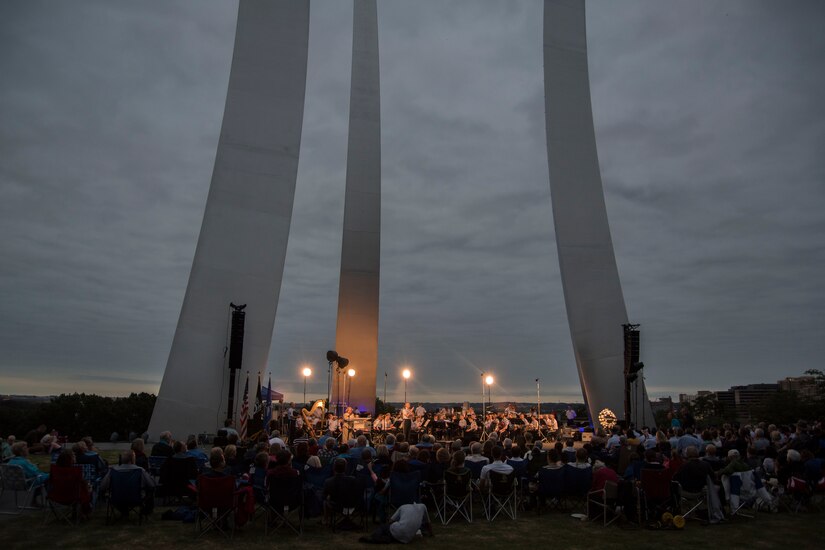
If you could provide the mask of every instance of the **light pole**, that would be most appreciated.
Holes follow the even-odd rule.
[[[350,399],[352,379],[355,376],[356,372],[354,369],[350,368],[347,372],[348,378],[347,383],[348,381],[347,392],[347,406],[351,406],[350,403]]]
[[[303,401],[305,405],[307,403],[306,398],[307,378],[312,375],[312,370],[308,367],[304,367],[302,371],[302,373],[304,377],[304,382]]]
[[[537,418],[540,418],[540,382],[538,377],[534,380],[536,381],[537,393]]]
[[[482,418],[482,423],[487,420],[486,419],[486,409],[484,385],[484,381],[485,373],[483,372],[481,373],[482,389],[482,413],[483,411]]]
[[[488,375],[485,379],[488,389],[488,402],[492,408],[491,388],[494,382],[494,378],[492,375]]]
[[[408,369],[404,369],[402,373],[402,375],[404,379],[404,402],[406,405],[407,399],[407,381],[410,377],[412,372]]]
[[[383,397],[383,401],[384,407],[386,407],[387,401],[387,394],[386,396],[387,388],[387,379],[388,375],[386,371],[385,372],[384,388]]]

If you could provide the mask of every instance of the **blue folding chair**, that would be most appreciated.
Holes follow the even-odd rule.
[[[421,472],[417,471],[405,472],[391,472],[389,479],[389,506],[394,509],[406,504],[420,503]]]

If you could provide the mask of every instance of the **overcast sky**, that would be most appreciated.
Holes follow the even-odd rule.
[[[825,2],[591,1],[587,6],[589,60],[597,143],[612,234],[630,320],[640,324],[647,382],[652,396],[778,380],[825,364]],[[6,1],[0,11],[0,393],[49,394],[82,391],[113,395],[158,390],[188,280],[214,162],[232,56],[237,4],[229,1]],[[497,374],[493,399],[534,399],[537,376],[545,399],[581,400],[564,305],[554,238],[545,144],[542,61],[542,2],[395,1],[379,1],[382,129],[382,262],[378,393],[386,370],[390,400],[401,397],[400,365],[412,365],[411,397],[424,400],[477,398],[480,370]],[[301,397],[303,362],[325,371],[324,352],[334,347],[345,177],[352,28],[351,2],[314,0],[311,7],[310,46],[303,139],[289,246],[270,359],[273,384],[293,399]],[[325,377],[316,376],[308,396],[326,394]]]

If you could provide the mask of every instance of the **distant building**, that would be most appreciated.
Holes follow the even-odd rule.
[[[796,392],[800,397],[812,399],[818,397],[818,389],[816,379],[812,376],[801,376],[797,377],[786,377],[785,379],[778,381],[779,390],[784,392],[789,391]]]

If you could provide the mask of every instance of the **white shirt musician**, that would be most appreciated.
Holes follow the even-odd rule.
[[[353,411],[352,407],[347,407],[343,415],[341,425],[342,433],[342,437],[343,441],[348,441],[352,437],[353,429],[353,422],[356,417],[355,413]]]
[[[417,406],[415,410],[415,414],[417,417],[421,417],[425,416],[426,412],[426,410],[421,403]]]
[[[510,422],[506,416],[499,421],[497,428],[498,433],[502,433],[506,432],[509,427],[510,423]]]
[[[412,421],[414,416],[414,412],[409,403],[405,403],[405,407],[401,410],[402,426],[405,439],[409,440],[409,434],[412,427]]]
[[[558,423],[553,412],[545,418],[545,422],[549,431],[553,432],[558,431]]]
[[[337,433],[339,429],[339,420],[333,416],[330,416],[328,424],[328,431],[333,434]]]

